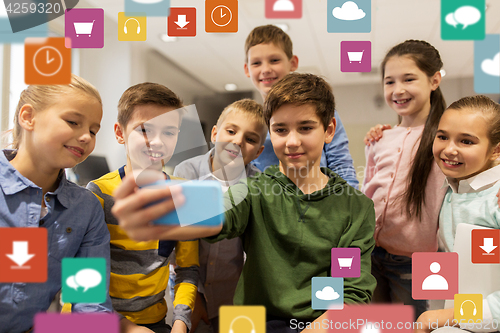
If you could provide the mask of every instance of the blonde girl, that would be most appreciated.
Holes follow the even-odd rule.
[[[102,209],[98,200],[91,192],[66,180],[64,169],[73,167],[84,160],[93,151],[102,116],[102,102],[99,94],[93,86],[83,79],[73,75],[70,85],[31,85],[22,92],[15,114],[12,149],[4,149],[0,153],[0,227],[19,228],[46,228],[48,236],[48,280],[44,283],[0,283],[0,332],[25,332],[33,327],[33,317],[37,312],[46,311],[61,286],[61,260],[66,257],[104,257],[109,266],[109,233],[106,226]],[[110,299],[108,295],[104,304],[74,304],[73,312],[112,312]]]
[[[434,141],[433,148],[434,159],[446,177],[447,191],[441,209],[439,219],[439,234],[443,242],[446,251],[453,251],[455,237],[455,231],[459,223],[467,223],[496,229],[500,229],[500,209],[497,203],[497,193],[500,189],[500,167],[497,160],[500,156],[500,105],[484,95],[463,98],[451,104],[441,118]],[[484,296],[482,323],[489,323],[489,329],[483,329],[477,324],[473,332],[491,332],[492,322],[500,323],[500,290]],[[423,329],[417,329],[416,332],[430,332],[429,323],[437,323],[441,327],[447,322],[451,324],[454,318],[454,308],[449,309],[429,311],[424,313],[418,320],[422,325]],[[467,328],[473,328],[466,324]]]
[[[437,235],[438,215],[445,191],[441,189],[444,177],[432,158],[431,148],[439,120],[446,107],[440,88],[442,62],[438,51],[426,41],[408,40],[393,47],[386,55],[381,65],[385,99],[387,104],[399,115],[400,123],[393,129],[386,130],[381,140],[366,147],[366,172],[362,191],[375,202],[376,222],[375,234],[376,246],[372,254],[372,274],[378,279],[372,302],[401,303],[415,306],[416,318],[426,310],[426,300],[412,300],[411,257],[413,252],[422,251],[429,252],[436,251],[438,247]]]

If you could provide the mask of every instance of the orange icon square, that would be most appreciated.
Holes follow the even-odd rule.
[[[65,46],[70,45],[71,41],[64,38],[48,37],[50,38],[26,38],[25,43],[25,84],[41,84],[45,85],[56,84],[70,84],[71,80],[71,49]]]
[[[209,33],[236,33],[238,30],[238,0],[206,0],[205,5],[205,31]]]
[[[30,282],[43,283],[47,281],[47,266],[48,262],[47,257],[48,248],[47,235],[47,229],[43,228],[1,228],[0,237],[0,283],[12,283],[21,282],[26,283]]]
[[[471,235],[471,262],[475,264],[500,264],[500,252],[499,248],[500,244],[500,229],[473,229]]]

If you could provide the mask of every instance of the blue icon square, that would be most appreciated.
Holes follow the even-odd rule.
[[[170,10],[170,0],[125,0],[125,16],[132,16],[131,12],[132,13],[137,12],[143,12],[147,14],[144,16],[157,16],[168,17]]]
[[[328,0],[327,7],[327,31],[330,33],[367,33],[371,32],[371,0],[357,0],[353,1],[341,0]]]
[[[311,289],[312,309],[317,310],[337,310],[343,309],[344,305],[344,278],[322,277],[313,277],[312,280]]]
[[[474,41],[474,92],[482,94],[496,94],[500,93],[500,34],[487,34],[484,40],[480,40]]]
[[[48,24],[46,23],[24,30],[19,32],[13,33],[8,17],[0,17],[0,43],[24,43],[26,37],[48,37]]]

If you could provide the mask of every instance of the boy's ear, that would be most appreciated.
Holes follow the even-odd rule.
[[[441,72],[439,71],[437,72],[436,72],[430,80],[431,84],[431,87],[432,91],[435,91],[439,86],[442,79]]]
[[[125,144],[125,132],[121,125],[117,122],[114,125],[114,129],[115,137],[118,143],[121,144]]]
[[[35,111],[31,104],[26,104],[21,107],[18,117],[18,122],[21,127],[26,130],[31,131],[33,130],[35,122]]]
[[[217,129],[217,125],[214,125],[211,132],[211,141],[214,145],[216,141],[217,132],[219,130]]]
[[[258,158],[263,151],[264,149],[264,145],[262,145],[259,150],[254,157],[254,160]]]
[[[298,68],[299,60],[297,56],[295,54],[290,60],[291,67],[290,70],[291,72],[295,72]]]
[[[333,120],[329,123],[325,132],[325,143],[328,144],[332,141],[335,133],[336,127],[336,119],[334,118],[331,119]]]
[[[250,74],[249,70],[248,65],[246,62],[244,65],[244,69],[245,75],[249,78],[250,78]]]
[[[498,144],[497,145],[497,146],[493,148],[493,153],[491,159],[492,161],[496,160],[500,158],[500,143]]]

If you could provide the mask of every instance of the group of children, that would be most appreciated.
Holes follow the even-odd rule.
[[[440,88],[442,63],[438,51],[427,42],[409,40],[392,48],[381,63],[385,100],[401,119],[394,129],[381,126],[367,135],[367,172],[360,192],[348,148],[347,137],[337,114],[332,90],[325,80],[312,74],[289,74],[299,67],[289,36],[280,29],[270,25],[255,28],[247,38],[245,72],[264,99],[264,107],[251,100],[239,100],[224,109],[210,135],[214,147],[206,154],[179,163],[172,176],[160,172],[174,152],[183,113],[182,101],[169,89],[159,84],[143,83],[127,88],[118,103],[118,120],[114,128],[117,141],[127,147],[127,165],[87,184],[92,193],[67,181],[63,171],[83,161],[92,151],[102,115],[102,104],[98,92],[88,82],[74,75],[69,86],[29,86],[22,94],[16,111],[13,149],[0,153],[0,227],[43,227],[48,229],[49,275],[46,284],[0,283],[0,332],[26,332],[32,328],[34,313],[45,311],[61,286],[61,259],[65,257],[106,257],[109,273],[109,296],[103,305],[73,304],[72,312],[118,312],[122,332],[186,332],[195,328],[202,317],[218,331],[218,307],[228,304],[266,306],[268,332],[291,332],[290,319],[309,322],[320,317],[324,312],[311,309],[311,278],[330,276],[332,248],[359,247],[361,255],[361,277],[344,279],[344,303],[392,302],[413,305],[426,333],[433,319],[454,319],[452,310],[427,311],[427,302],[411,299],[411,254],[438,250],[438,238],[442,238],[446,251],[452,250],[456,223],[471,223],[499,229],[499,208],[495,194],[500,191],[500,170],[495,161],[500,157],[500,106],[485,96],[466,97],[446,107]],[[172,211],[190,197],[183,197],[180,188],[139,189],[136,183],[145,169],[156,171],[156,179],[207,179],[219,181],[225,193],[225,223],[219,227],[155,226],[149,222]],[[167,308],[164,297],[168,279],[168,258],[175,247],[176,279],[172,327],[165,322]],[[499,292],[485,297],[485,306],[493,319],[500,320],[500,297]],[[449,205],[450,197],[463,201],[464,205]],[[472,220],[462,220],[461,216],[474,216]]]

